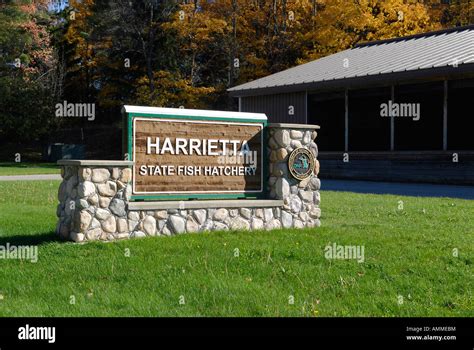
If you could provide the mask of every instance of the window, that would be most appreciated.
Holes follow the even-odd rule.
[[[474,119],[473,102],[472,100],[474,96],[474,79],[467,80],[450,81],[448,87],[448,150],[474,150],[474,138],[473,134],[474,128]]]
[[[414,120],[413,116],[395,117],[395,150],[403,151],[430,150],[442,150],[443,146],[443,112],[444,86],[442,81],[440,82],[419,84],[413,85],[403,85],[395,87],[395,102],[400,105],[403,104],[409,104],[412,106],[419,106],[419,120]]]
[[[344,127],[345,105],[344,92],[336,92],[332,93],[308,94],[308,123],[321,126],[321,131],[318,135],[317,141],[319,150],[322,151],[344,151]]]
[[[379,88],[349,91],[349,151],[385,151],[390,150],[390,118],[381,116],[381,105],[389,102],[391,94],[391,87],[381,87]]]

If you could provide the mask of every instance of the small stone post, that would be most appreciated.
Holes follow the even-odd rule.
[[[268,125],[268,137],[267,150],[270,162],[269,167],[269,174],[268,187],[270,199],[282,199],[284,203],[281,214],[281,222],[283,227],[288,228],[294,227],[296,228],[320,226],[320,181],[318,177],[319,169],[319,163],[317,159],[318,153],[318,149],[315,140],[317,136],[317,130],[320,126],[301,124],[286,124],[274,123]],[[312,176],[300,181],[292,177],[288,168],[288,159],[291,152],[295,149],[301,147],[309,149],[315,158],[315,170]]]
[[[57,163],[62,166],[61,174],[63,179],[58,192],[58,200],[57,215],[59,219],[56,230],[61,238],[78,242],[86,240],[110,240],[128,237],[129,233],[127,222],[127,203],[131,194],[131,167],[133,163],[129,161],[98,161],[62,160]]]

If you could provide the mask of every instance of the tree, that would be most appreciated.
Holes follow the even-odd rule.
[[[51,45],[49,27],[53,19],[47,11],[47,1],[32,1],[25,4],[21,2],[11,1],[0,6],[0,127],[0,135],[2,141],[11,140],[33,139],[41,137],[57,124],[54,114],[53,107],[55,98],[61,93],[60,75],[57,62],[57,56]]]
[[[449,1],[436,2],[432,2],[430,7],[430,11],[432,18],[439,22],[442,26],[446,28],[458,26],[463,26],[467,25],[474,24],[474,1],[468,0],[447,0]]]
[[[191,108],[207,108],[209,96],[215,89],[211,87],[197,87],[192,85],[191,81],[184,79],[177,73],[172,73],[168,71],[158,71],[154,73],[155,88],[153,92],[150,91],[148,78],[145,76],[138,80],[137,92],[135,100],[137,104],[178,108],[182,107]]]
[[[162,30],[162,24],[168,22],[176,8],[176,1],[140,0],[133,2],[122,0],[111,2],[71,1],[71,10],[76,12],[75,19],[67,18],[65,37],[68,41],[62,44],[64,52],[68,52],[67,69],[67,77],[70,93],[77,95],[77,91],[88,91],[87,98],[97,103],[102,123],[118,119],[120,106],[125,103],[135,103],[138,86],[141,89],[139,99],[143,101],[145,94],[143,82],[147,82],[149,104],[154,99],[153,95],[161,93],[156,88],[155,73],[162,70],[171,71],[176,65],[177,56],[174,52],[173,34]]]
[[[304,40],[311,45],[306,47],[303,58],[299,62],[311,60],[353,47],[357,43],[403,36],[425,32],[440,28],[437,24],[431,21],[427,7],[421,3],[411,3],[401,0],[387,0],[383,1],[371,0],[327,0],[321,3],[320,8],[317,12],[315,29],[304,34]]]

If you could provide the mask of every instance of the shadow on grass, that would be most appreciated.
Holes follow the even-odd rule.
[[[31,245],[39,245],[51,242],[63,242],[59,238],[54,231],[51,231],[47,233],[42,233],[35,235],[17,235],[4,237],[0,237],[0,246],[6,246],[7,242],[10,246]]]

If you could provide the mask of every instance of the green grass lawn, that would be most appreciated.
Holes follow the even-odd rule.
[[[60,174],[60,168],[54,163],[29,163],[23,162],[19,163],[13,162],[0,162],[0,176],[9,175],[21,175],[44,174]]]
[[[474,201],[454,199],[421,198],[322,191],[322,228],[265,232],[214,232],[123,241],[116,243],[93,243],[82,245],[55,241],[54,234],[57,181],[0,183],[0,244],[39,244],[39,261],[0,260],[0,316],[316,316],[474,316],[473,290],[474,230]],[[324,246],[332,244],[364,246],[365,260],[362,264],[354,260],[327,260],[324,256]],[[398,210],[399,200],[403,201],[403,210]],[[453,249],[458,249],[459,255],[453,257]],[[293,296],[294,304],[288,303]]]

